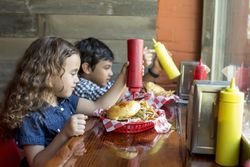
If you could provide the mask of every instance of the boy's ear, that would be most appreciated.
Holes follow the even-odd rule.
[[[84,73],[88,74],[92,72],[92,71],[88,63],[83,63],[81,66],[82,69]]]

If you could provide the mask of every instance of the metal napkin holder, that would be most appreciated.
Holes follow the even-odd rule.
[[[180,65],[180,69],[181,75],[179,78],[178,85],[178,94],[181,99],[188,100],[189,96],[189,94],[193,81],[194,72],[195,68],[198,64],[200,62],[194,61],[182,61]]]
[[[216,135],[218,106],[219,95],[219,91],[231,84],[227,81],[218,81],[198,80],[194,80],[189,96],[189,101],[187,111],[187,123],[186,130],[187,134],[186,135],[188,148],[191,153],[204,154],[215,154],[215,143]]]

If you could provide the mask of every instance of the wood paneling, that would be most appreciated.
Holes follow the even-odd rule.
[[[71,1],[65,0],[28,0],[30,1],[24,0],[0,0],[0,13],[27,13],[25,12],[40,14],[68,14],[91,15],[105,15],[128,16],[149,16],[156,15],[157,11],[157,0],[116,0],[70,0]]]
[[[73,15],[47,15],[45,18],[45,35],[52,35],[61,36],[65,38],[82,38],[92,36],[102,39],[121,39],[136,38],[151,39],[155,34],[155,19],[154,17],[118,16],[95,16]]]
[[[27,14],[1,14],[0,12],[0,36],[3,37],[32,37],[37,36],[38,30],[38,26],[37,15],[31,14],[25,13]]]

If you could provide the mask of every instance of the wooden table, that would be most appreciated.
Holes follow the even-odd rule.
[[[176,128],[167,134],[157,134],[154,129],[149,130],[141,133],[133,134],[126,134],[111,132],[106,132],[100,120],[96,118],[90,118],[87,123],[87,132],[82,136],[71,138],[49,162],[46,166],[78,166],[103,167],[101,166],[116,167],[128,166],[134,167],[138,166],[145,167],[159,167],[163,166],[176,167],[188,166],[199,167],[206,167],[219,166],[214,163],[214,156],[190,155],[187,150],[185,137],[186,113],[186,106],[176,107]]]

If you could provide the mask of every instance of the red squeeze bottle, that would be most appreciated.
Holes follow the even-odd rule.
[[[198,65],[196,66],[194,74],[194,80],[206,80],[207,78],[206,70],[206,66],[202,64],[202,61],[200,60]]]
[[[129,63],[128,71],[127,84],[127,85],[131,94],[132,94],[134,100],[134,98],[136,93],[140,91],[143,85],[142,78],[142,72],[143,56],[144,40],[140,39],[128,39],[127,42],[127,55]]]

